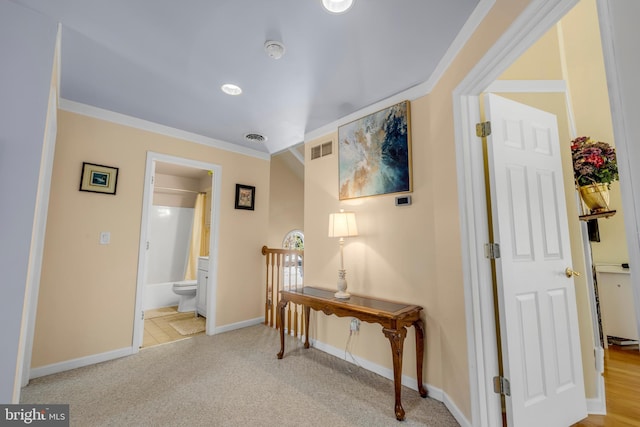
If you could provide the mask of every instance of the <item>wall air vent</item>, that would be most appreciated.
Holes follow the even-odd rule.
[[[332,154],[332,142],[330,141],[326,143],[323,143],[321,146],[322,155],[324,158],[324,156]]]
[[[311,160],[312,160],[332,154],[332,141],[330,141],[325,143],[311,147]]]

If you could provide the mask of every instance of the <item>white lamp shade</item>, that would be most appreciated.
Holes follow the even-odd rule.
[[[358,235],[356,220],[354,212],[340,212],[330,214],[329,219],[328,237],[349,237]]]

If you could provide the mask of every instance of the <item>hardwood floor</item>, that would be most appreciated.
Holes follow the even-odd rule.
[[[607,416],[592,415],[572,427],[640,427],[640,353],[637,346],[628,348],[615,346],[611,346],[605,352],[605,370],[604,374],[606,394]]]

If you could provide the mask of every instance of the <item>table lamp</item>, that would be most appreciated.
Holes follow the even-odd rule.
[[[337,287],[338,291],[334,294],[336,298],[343,299],[347,299],[351,296],[346,291],[347,287],[346,274],[344,267],[343,257],[344,237],[358,236],[357,226],[354,212],[345,212],[341,209],[339,213],[331,213],[329,216],[329,222],[328,237],[339,237],[340,255],[340,268],[338,272],[338,276]]]

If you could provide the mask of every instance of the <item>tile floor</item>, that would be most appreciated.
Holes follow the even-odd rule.
[[[144,320],[144,335],[142,348],[145,348],[160,344],[186,339],[198,335],[205,334],[205,331],[199,333],[186,336],[179,334],[174,328],[169,325],[170,322],[194,317],[194,312],[189,312],[183,313],[177,312],[177,306],[176,306],[171,314],[169,314]]]

